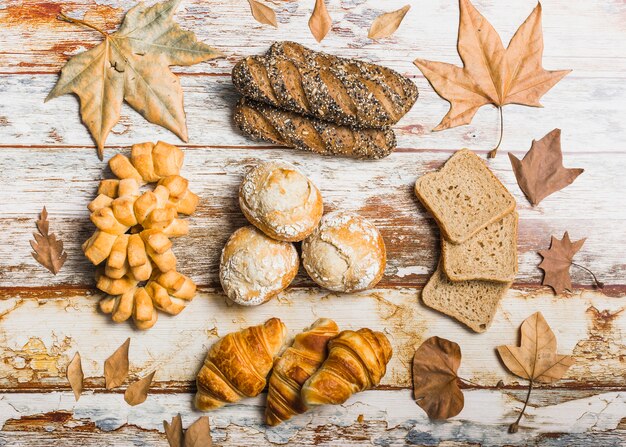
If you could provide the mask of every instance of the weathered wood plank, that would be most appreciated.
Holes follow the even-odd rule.
[[[616,77],[596,78],[580,76],[574,73],[563,79],[542,101],[544,108],[513,106],[506,107],[503,150],[527,151],[533,138],[538,139],[556,127],[563,129],[563,152],[624,152],[624,124],[617,118],[626,99],[622,78]],[[0,75],[0,146],[94,146],[86,127],[80,121],[77,97],[66,95],[44,104],[44,100],[56,81],[56,75]],[[430,132],[448,110],[448,103],[438,97],[423,78],[417,78],[421,95],[414,107],[395,127],[399,148],[453,149],[467,146],[480,151],[491,149],[499,136],[499,125],[496,108],[484,107],[478,113],[471,124],[440,132]],[[238,145],[264,145],[242,135],[231,122],[231,111],[238,97],[228,76],[182,76],[181,81],[185,94],[185,101],[190,144],[195,145],[229,146]],[[176,143],[178,139],[167,130],[149,123],[128,106],[123,105],[121,121],[115,126],[107,141],[110,146],[131,144],[141,140],[164,139]],[[85,149],[92,156],[88,163],[96,165],[95,150]]]
[[[242,172],[259,160],[281,159],[295,163],[314,180],[322,192],[327,209],[350,209],[372,219],[381,229],[388,248],[388,269],[382,285],[422,285],[436,264],[439,236],[435,224],[413,195],[415,178],[440,166],[452,152],[399,152],[384,160],[368,162],[326,158],[287,150],[194,148],[187,149],[183,175],[189,178],[192,190],[200,195],[202,202],[197,213],[190,219],[191,234],[174,242],[180,268],[203,286],[219,286],[217,271],[221,248],[232,231],[245,223],[236,199]],[[4,148],[0,162],[0,233],[5,243],[0,245],[0,287],[92,286],[94,269],[83,255],[79,245],[94,231],[85,206],[93,199],[100,178],[111,175],[102,163],[94,163],[92,152],[80,148],[29,150]],[[568,229],[573,238],[589,238],[576,258],[579,263],[593,269],[608,286],[624,284],[626,233],[618,230],[624,225],[626,210],[623,206],[623,192],[626,188],[626,178],[623,174],[626,154],[600,158],[595,154],[571,154],[566,157],[566,165],[587,169],[572,185],[544,200],[538,207],[532,208],[519,189],[505,153],[490,164],[496,173],[517,199],[520,216],[519,253],[520,269],[517,281],[524,284],[541,284],[541,271],[536,267],[541,259],[535,251],[548,247],[551,234],[560,236]],[[69,258],[61,272],[56,276],[41,268],[30,255],[29,241],[35,228],[34,221],[45,204],[50,214],[51,227],[64,241]],[[583,270],[572,268],[575,283],[590,285],[592,280]],[[296,284],[312,284],[302,275]]]
[[[626,394],[622,392],[604,393],[586,397],[576,393],[564,397],[560,391],[540,390],[545,400],[538,406],[532,402],[517,434],[507,434],[507,427],[522,406],[523,394],[497,390],[465,390],[465,408],[458,416],[445,423],[431,422],[412,400],[408,391],[367,391],[354,396],[342,406],[324,406],[271,429],[261,423],[265,396],[259,397],[209,414],[214,442],[237,446],[297,445],[302,446],[351,446],[458,445],[525,445],[588,446],[590,440],[598,440],[602,446],[621,446],[626,432],[620,425],[626,411]],[[145,403],[136,407],[128,407],[120,394],[86,394],[76,404],[71,393],[52,393],[39,395],[35,400],[31,394],[6,394],[0,403],[0,427],[4,426],[0,439],[14,446],[20,440],[29,440],[29,433],[41,433],[46,441],[65,439],[70,426],[92,445],[146,445],[167,445],[157,433],[163,430],[162,421],[181,413],[185,427],[202,414],[189,409],[190,394],[151,395]]]
[[[132,338],[130,349],[131,376],[143,376],[156,369],[156,387],[162,390],[190,390],[208,348],[218,337],[247,326],[260,323],[271,317],[281,317],[293,337],[319,317],[333,317],[342,329],[369,327],[387,334],[395,351],[382,387],[411,387],[410,364],[415,349],[428,337],[438,335],[459,342],[464,358],[458,375],[481,386],[494,387],[500,380],[509,387],[524,383],[504,370],[495,351],[496,345],[517,343],[520,323],[537,310],[542,312],[556,334],[560,352],[575,355],[576,363],[558,385],[575,388],[594,387],[623,387],[626,345],[623,335],[626,331],[626,298],[608,297],[598,292],[583,292],[570,298],[554,297],[549,293],[524,290],[511,290],[503,301],[491,328],[484,334],[472,333],[453,320],[422,305],[419,299],[419,289],[378,290],[348,295],[329,294],[317,289],[292,289],[271,302],[255,308],[228,305],[222,293],[201,292],[183,313],[176,317],[161,316],[155,327],[146,332],[132,331],[130,324],[116,324],[97,311],[97,295],[42,298],[37,300],[14,297],[0,302],[0,390],[38,389],[69,389],[64,372],[75,351],[81,353],[87,388],[102,390],[103,361],[128,337]]]

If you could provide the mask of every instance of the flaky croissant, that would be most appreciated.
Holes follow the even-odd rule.
[[[249,327],[238,332],[229,334],[222,338],[211,347],[197,376],[197,391],[194,402],[196,408],[203,411],[213,410],[226,404],[236,402],[245,397],[254,397],[261,393],[266,384],[266,379],[272,367],[274,359],[281,349],[285,341],[286,333],[285,325],[277,318],[272,318],[262,325]]]
[[[337,325],[332,319],[318,319],[308,330],[297,335],[293,343],[281,356],[275,363],[270,379],[265,414],[266,423],[271,426],[276,425],[306,411],[307,407],[301,399],[301,390],[302,386],[320,366],[327,356],[327,345],[329,340],[336,336],[340,332]]]
[[[386,366],[392,355],[392,348],[386,336],[383,333],[364,328],[357,331],[343,331],[328,343],[328,356],[320,368],[307,380],[302,389],[302,399],[307,406],[312,406],[326,404],[342,404],[353,394],[373,387],[379,384],[386,371]]]

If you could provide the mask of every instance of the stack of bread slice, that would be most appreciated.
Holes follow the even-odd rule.
[[[438,267],[422,291],[422,300],[427,306],[451,316],[477,332],[484,332],[489,326],[497,310],[499,302],[511,285],[517,273],[517,238],[518,218],[515,199],[479,157],[467,148],[453,154],[440,171],[427,174],[418,179],[415,185],[415,193],[421,202],[434,217],[440,229],[442,252]]]

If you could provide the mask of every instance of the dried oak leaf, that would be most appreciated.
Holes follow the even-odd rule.
[[[127,403],[132,406],[138,405],[144,402],[147,398],[148,392],[152,382],[155,372],[152,373],[130,384],[124,394],[124,398]]]
[[[533,206],[537,205],[547,196],[571,184],[585,170],[578,168],[564,168],[560,137],[561,129],[554,129],[538,141],[533,140],[531,148],[521,161],[511,153],[508,154],[519,186]]]
[[[33,233],[34,241],[30,240],[30,245],[34,251],[30,253],[36,261],[55,275],[60,271],[67,258],[67,254],[64,250],[62,241],[57,239],[55,234],[49,232],[49,223],[47,219],[48,214],[45,206],[40,214],[40,219],[35,222],[40,234]]]
[[[184,441],[184,447],[212,447],[212,437],[211,437],[209,420],[207,416],[203,416],[198,419],[190,426],[189,426],[185,432]]]
[[[464,396],[458,385],[457,371],[461,361],[461,352],[458,344],[435,336],[428,339],[416,350],[413,360],[413,367],[412,371],[414,390],[414,397],[417,403],[427,414],[432,419],[446,419],[457,415],[464,408]]]
[[[368,35],[369,39],[376,39],[388,37],[392,35],[397,30],[410,8],[410,4],[405,6],[397,10],[379,15],[374,21],[371,26]]]
[[[129,361],[128,356],[130,341],[129,337],[110,357],[106,359],[104,366],[105,385],[106,389],[111,389],[120,386],[124,381],[128,374],[129,368]]]
[[[184,435],[182,425],[182,419],[180,414],[176,415],[169,424],[165,419],[163,423],[166,436],[170,447],[183,447],[184,439]]]
[[[542,284],[550,286],[556,294],[563,293],[565,290],[572,291],[571,278],[569,272],[570,267],[572,264],[573,256],[578,252],[585,242],[586,238],[584,238],[575,242],[571,242],[568,232],[565,232],[562,240],[560,240],[551,235],[551,244],[549,250],[540,250],[539,254],[544,258],[538,267],[545,271]]]
[[[483,105],[492,104],[498,108],[502,119],[502,107],[508,104],[517,104],[540,107],[539,99],[566,75],[572,70],[549,71],[542,68],[543,39],[541,24],[541,7],[539,3],[514,35],[506,49],[494,28],[475,8],[469,0],[460,0],[460,19],[457,49],[463,63],[463,68],[451,64],[417,59],[414,62],[428,80],[436,92],[450,103],[450,109],[444,118],[433,130],[442,130],[470,123],[478,109]],[[489,155],[495,156],[497,146]]]
[[[332,20],[327,10],[324,0],[316,0],[314,9],[308,23],[311,32],[317,41],[321,42],[325,37],[331,28],[332,24]]]
[[[59,80],[45,101],[73,92],[79,97],[82,120],[89,130],[97,145],[98,155],[102,159],[105,141],[112,128],[119,120],[123,99],[149,121],[169,129],[184,141],[188,140],[183,103],[183,94],[179,79],[169,70],[169,65],[191,65],[221,56],[220,52],[203,43],[197,41],[193,32],[182,30],[172,18],[180,0],[169,0],[149,7],[141,2],[129,10],[117,32],[109,34],[83,21],[70,18],[62,14],[59,18],[97,30],[104,36],[104,41],[96,47],[72,57],[63,68]]]
[[[66,376],[69,382],[75,397],[75,400],[78,401],[83,390],[83,384],[84,376],[82,368],[81,359],[79,352],[76,352],[72,360],[68,365],[66,372]]]
[[[260,23],[278,27],[276,15],[273,9],[255,0],[248,0],[250,6],[251,12],[255,20]]]

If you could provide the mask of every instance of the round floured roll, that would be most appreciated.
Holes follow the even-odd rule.
[[[253,226],[248,226],[239,229],[231,235],[222,252],[220,263],[220,279],[223,289],[230,300],[238,304],[248,306],[255,306],[266,302],[286,288],[297,274],[299,263],[297,252],[292,243],[273,240]]]
[[[245,175],[240,188],[239,195],[240,207],[248,220],[267,235],[277,240],[293,242],[300,241],[313,232],[320,220],[323,212],[323,206],[321,194],[315,185],[293,165],[283,162],[266,162],[260,164],[252,169]]]
[[[386,252],[383,238],[375,226],[370,222],[353,213],[343,212],[332,212],[323,217],[317,229],[302,242],[302,258],[304,267],[312,279],[321,286],[334,291],[347,292],[362,290],[375,286],[383,276],[386,263]]]

